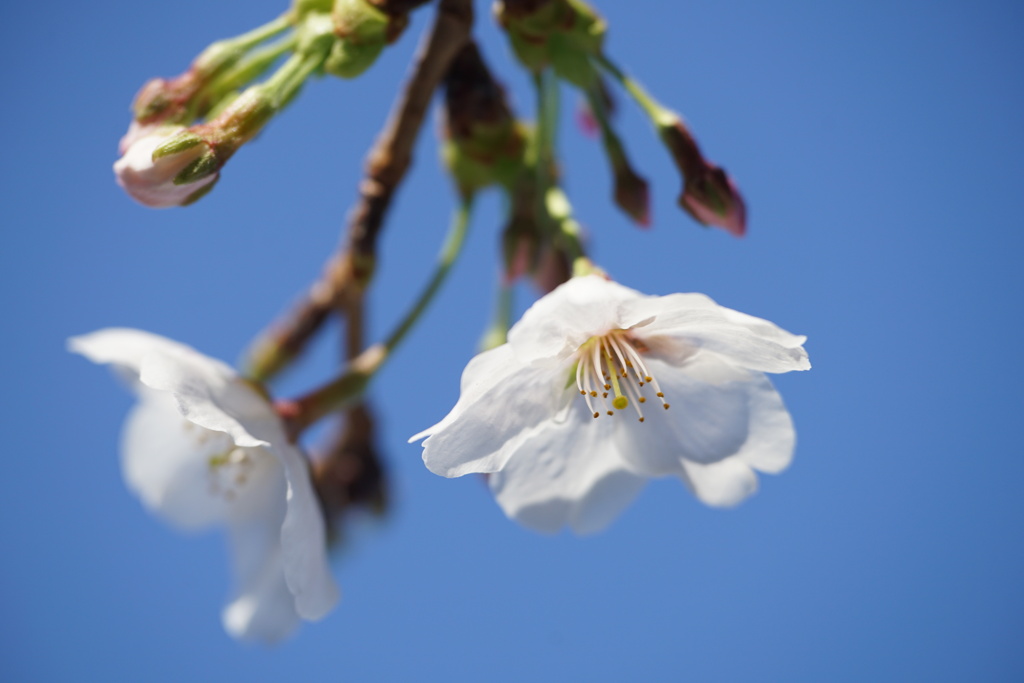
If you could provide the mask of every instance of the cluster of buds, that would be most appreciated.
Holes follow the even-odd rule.
[[[117,180],[130,196],[148,207],[159,208],[188,205],[211,191],[225,162],[294,98],[309,76],[324,72],[346,78],[356,78],[372,65],[386,45],[396,40],[408,23],[408,12],[427,0],[296,0],[288,14],[236,38],[217,41],[202,52],[184,73],[170,79],[155,78],[145,84],[134,100],[132,121],[118,148],[122,157],[113,165]],[[252,84],[283,58],[283,62],[265,82]]]
[[[542,291],[550,291],[571,276],[571,264],[565,253],[556,246],[557,221],[548,214],[543,198],[549,184],[538,182],[538,164],[547,165],[541,176],[553,183],[558,175],[552,164],[538,155],[537,131],[515,117],[506,99],[504,90],[494,78],[475,44],[469,41],[454,59],[445,77],[445,143],[442,151],[444,160],[460,195],[466,200],[487,187],[498,186],[507,196],[507,217],[502,236],[505,284],[509,284],[528,274]]]
[[[647,226],[650,222],[648,182],[635,171],[628,158],[625,147],[610,121],[609,96],[600,75],[603,71],[614,77],[647,113],[685,180],[679,205],[701,224],[719,226],[735,236],[745,235],[746,221],[744,202],[734,183],[724,171],[704,158],[695,140],[678,115],[657,103],[633,80],[616,67],[602,51],[607,24],[584,0],[496,0],[495,12],[519,61],[536,74],[550,66],[556,75],[584,92],[613,174],[613,201],[640,226]]]

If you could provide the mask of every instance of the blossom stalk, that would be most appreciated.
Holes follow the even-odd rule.
[[[696,141],[678,114],[662,106],[634,79],[628,76],[605,55],[600,54],[595,57],[597,63],[616,79],[641,107],[654,125],[663,144],[669,152],[684,180],[683,189],[678,199],[678,204],[701,224],[718,226],[737,237],[742,237],[746,230],[746,209],[744,200],[731,177],[720,167],[708,161],[703,155]]]
[[[607,158],[612,168],[614,179],[614,189],[613,194],[616,204],[639,225],[645,227],[650,225],[649,189],[646,180],[635,171],[629,161],[624,145],[612,126],[604,97],[601,92],[599,82],[595,82],[595,86],[585,91],[589,108],[600,132],[602,144]]]

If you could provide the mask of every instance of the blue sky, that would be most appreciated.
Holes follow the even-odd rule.
[[[813,371],[775,379],[798,426],[797,458],[785,474],[762,477],[760,493],[732,511],[706,509],[674,481],[655,481],[610,529],[596,537],[537,536],[506,520],[479,479],[445,480],[428,472],[407,437],[442,418],[457,397],[459,375],[488,319],[497,268],[498,196],[483,199],[464,255],[433,309],[371,389],[393,482],[393,509],[386,521],[363,520],[334,566],[345,595],[336,612],[275,649],[238,645],[222,632],[218,614],[229,587],[222,537],[180,538],[146,513],[122,484],[117,457],[119,425],[132,400],[104,371],[64,352],[65,337],[116,324],[163,333],[230,362],[311,283],[336,245],[371,142],[430,14],[419,11],[405,37],[360,81],[313,81],[294,105],[229,163],[216,190],[193,207],[156,212],[135,205],[115,186],[110,169],[133,94],[148,77],[179,73],[205,44],[264,22],[283,9],[272,1],[164,4],[113,1],[7,5],[1,10],[6,163],[1,167],[6,246],[0,253],[7,389],[0,395],[8,438],[6,491],[1,497],[0,676],[6,680],[395,680],[1016,681],[1024,675],[1019,633],[1024,629],[1024,459],[1019,436],[1024,236],[1023,9],[1018,3],[654,1],[599,4],[610,23],[609,52],[662,100],[686,116],[707,154],[735,176],[751,208],[747,239],[700,228],[674,206],[679,180],[643,117],[621,97],[619,123],[637,167],[653,182],[653,227],[639,232],[609,203],[609,177],[598,146],[573,124],[574,94],[566,90],[560,141],[566,189],[602,265],[624,284],[654,294],[693,290],[807,336]],[[432,113],[381,243],[382,262],[372,295],[371,334],[384,334],[427,274],[453,208],[453,195],[436,159],[437,114]],[[483,49],[523,115],[533,110],[529,89],[481,1],[476,26]],[[287,397],[311,386],[332,367],[337,330],[331,329],[316,350],[278,388]],[[521,289],[516,310],[527,307],[534,292]]]

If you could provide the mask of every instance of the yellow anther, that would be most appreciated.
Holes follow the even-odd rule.
[[[644,403],[646,402],[646,398],[642,396],[640,396],[638,400],[640,403]]]

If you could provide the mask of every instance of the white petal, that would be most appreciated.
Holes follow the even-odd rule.
[[[110,364],[138,375],[144,358],[153,351],[173,353],[193,351],[187,346],[162,336],[131,328],[106,328],[92,333],[70,338],[67,343],[69,351],[80,354],[97,364]]]
[[[655,374],[671,406],[669,410],[650,409],[645,423],[628,423],[619,442],[624,459],[638,472],[652,476],[677,475],[684,481],[700,500],[714,506],[734,506],[757,490],[757,480],[753,469],[769,472],[779,472],[791,462],[795,438],[791,419],[775,389],[763,374],[737,368],[706,352],[700,352],[681,368],[671,368],[658,361],[650,362],[649,369]]]
[[[736,458],[730,458],[718,462],[702,464],[689,461],[684,462],[685,474],[681,477],[697,498],[706,504],[717,507],[730,507],[738,504],[755,492],[758,484],[756,476],[748,465]]]
[[[461,375],[459,399],[454,407],[441,421],[409,438],[410,443],[429,436],[444,429],[458,418],[465,411],[466,407],[478,401],[496,386],[521,369],[521,364],[516,362],[513,351],[508,344],[504,344],[476,355],[469,362]]]
[[[267,506],[262,517],[242,523],[232,524],[228,530],[237,590],[222,614],[223,627],[231,636],[244,640],[256,640],[275,643],[290,634],[299,622],[294,598],[285,580],[280,528],[285,512],[284,491],[282,486],[277,504]]]
[[[620,327],[620,304],[643,296],[638,292],[595,275],[570,279],[533,304],[509,331],[508,339],[518,358],[525,364],[538,359],[565,358],[591,337]]]
[[[548,421],[543,429],[524,442],[514,451],[503,469],[490,475],[489,483],[498,503],[509,517],[536,531],[555,533],[567,525],[579,534],[594,533],[604,528],[629,505],[647,481],[630,473],[617,453],[612,435],[617,428],[616,417],[593,418],[583,402],[578,400],[563,422]]]
[[[152,352],[145,357],[141,366],[140,381],[148,387],[174,394],[183,415],[192,422],[208,429],[227,433],[240,448],[267,445],[266,441],[254,436],[250,430],[254,423],[278,421],[268,402],[254,390],[244,384],[234,371],[224,364],[186,347],[182,350]]]
[[[746,327],[751,331],[764,338],[769,339],[787,348],[795,348],[803,345],[808,340],[806,336],[793,334],[779,327],[770,321],[743,313],[726,307],[719,307],[728,320]]]
[[[254,438],[239,422],[239,418],[275,419],[265,399],[243,383],[232,368],[185,345],[155,334],[128,328],[110,328],[68,339],[69,350],[83,355],[96,363],[113,365],[116,369],[153,389],[174,393],[179,401],[179,408],[190,421],[205,428],[230,434],[239,447],[251,447],[265,445],[264,441]]]
[[[807,354],[800,345],[805,339],[788,333],[769,322],[718,306],[709,298],[699,294],[675,294],[663,297],[650,297],[626,302],[623,306],[624,320],[638,322],[654,316],[653,322],[639,329],[638,334],[642,339],[660,347],[670,340],[686,349],[704,349],[717,353],[740,367],[765,372],[784,372],[810,369]]]
[[[648,363],[648,369],[657,380],[671,408],[665,411],[658,401],[649,399],[644,408],[645,423],[625,419],[622,448],[623,457],[637,472],[651,476],[680,475],[683,461],[706,463],[716,462],[735,454],[742,448],[749,436],[750,413],[751,373],[731,366],[710,354],[700,353],[680,369],[655,360]]]
[[[748,439],[737,455],[739,459],[762,472],[777,473],[785,469],[792,461],[795,444],[795,432],[792,419],[780,396],[767,377],[762,376],[752,382],[749,397],[750,421]]]
[[[281,542],[285,579],[295,599],[295,609],[302,618],[310,621],[322,619],[337,603],[341,594],[331,574],[326,547],[326,531],[321,507],[310,481],[307,462],[299,450],[285,440],[272,439],[272,449],[284,466],[288,482],[287,509],[281,529]]]
[[[461,476],[473,472],[492,472],[501,469],[515,448],[525,441],[547,421],[556,418],[567,394],[565,389],[569,374],[569,367],[547,365],[519,366],[508,344],[479,355],[467,366],[463,376],[464,391],[452,412],[441,422],[417,436],[430,435],[424,443],[423,460],[432,472],[449,477]]]

